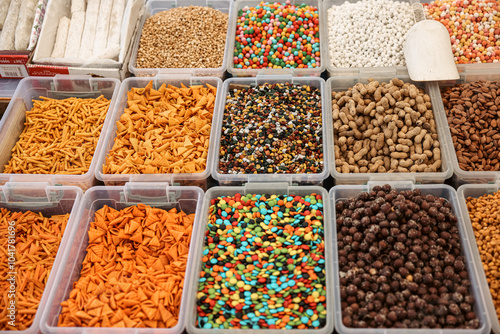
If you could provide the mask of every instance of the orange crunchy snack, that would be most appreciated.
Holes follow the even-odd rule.
[[[89,242],[80,277],[74,284],[68,300],[61,303],[62,309],[57,326],[84,327],[134,327],[167,328],[175,326],[178,318],[188,254],[194,219],[194,214],[186,215],[183,211],[178,212],[175,208],[167,211],[141,204],[118,211],[106,205],[95,213],[95,221],[91,222],[88,234]]]
[[[5,165],[3,173],[44,174],[61,174],[80,175],[88,172],[108,110],[110,102],[103,95],[95,99],[83,99],[74,97],[61,100],[44,97],[33,101],[34,105],[32,109],[26,112],[25,126],[18,141],[12,150],[12,156],[9,162]]]
[[[0,211],[0,278],[0,289],[2,297],[0,301],[0,330],[24,330],[29,328],[32,324],[50,274],[64,232],[69,218],[69,214],[44,217],[41,213],[37,214],[30,211],[24,212],[12,212],[2,207]],[[8,306],[15,300],[15,321],[8,317],[11,313]],[[15,246],[15,262],[10,259],[12,249],[9,245]],[[8,241],[13,237],[15,235],[15,245]]]
[[[180,88],[164,84],[157,90],[153,89],[152,81],[144,88],[132,88],[127,94],[127,107],[117,123],[117,131],[113,146],[106,158],[103,170],[104,174],[196,173],[205,171],[206,167],[211,127],[216,95],[216,87],[206,84],[187,87],[182,84]]]

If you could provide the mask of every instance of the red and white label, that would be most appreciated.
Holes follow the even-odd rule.
[[[25,66],[23,65],[9,65],[4,64],[0,65],[0,77],[5,78],[20,78],[27,77],[28,73]]]

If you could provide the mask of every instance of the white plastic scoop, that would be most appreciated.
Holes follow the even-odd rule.
[[[454,80],[459,79],[459,75],[452,52],[449,32],[443,24],[434,20],[426,20],[422,5],[419,3],[414,5],[414,12],[416,22],[408,32],[404,46],[404,54],[410,78],[414,81],[425,81]]]

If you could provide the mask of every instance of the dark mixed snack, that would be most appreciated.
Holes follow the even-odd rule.
[[[355,197],[337,201],[335,205],[336,213],[339,276],[343,324],[348,327],[365,328],[479,328],[479,321],[474,311],[475,300],[470,291],[471,284],[462,253],[457,218],[453,213],[451,205],[445,198],[422,194],[420,190],[397,191],[386,185],[382,187],[376,186],[369,192],[362,192]]]

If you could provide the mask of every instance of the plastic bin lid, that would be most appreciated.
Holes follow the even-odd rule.
[[[22,79],[4,79],[0,80],[0,98],[10,98],[13,96],[16,89],[19,83]]]

